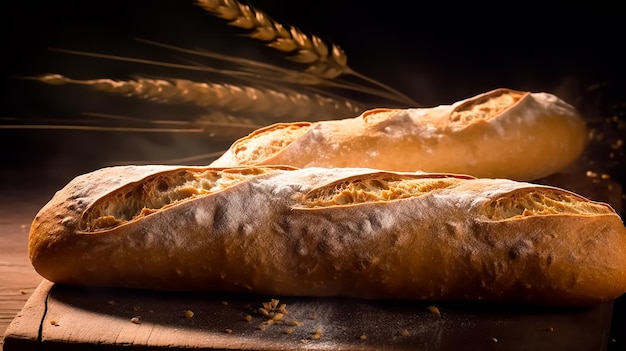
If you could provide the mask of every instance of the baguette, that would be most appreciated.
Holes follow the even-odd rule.
[[[180,166],[114,166],[78,176],[54,195],[35,217],[29,233],[29,256],[36,271],[48,280],[64,284],[137,288],[176,291],[202,291],[289,296],[337,296],[373,299],[472,301],[579,306],[613,300],[626,292],[626,229],[616,212],[607,204],[594,202],[564,189],[502,179],[483,179],[460,175],[396,172],[359,168],[315,168],[255,167],[223,168]]]
[[[396,171],[415,171],[469,174],[476,177],[503,178],[525,181],[535,180],[557,172],[573,162],[580,156],[587,143],[586,123],[572,106],[552,94],[523,92],[506,89],[498,89],[449,105],[443,105],[431,108],[395,109],[377,109],[366,111],[359,117],[337,120],[313,122],[279,123],[257,130],[233,143],[225,153],[210,165],[216,167],[281,164],[299,167],[363,167]]]

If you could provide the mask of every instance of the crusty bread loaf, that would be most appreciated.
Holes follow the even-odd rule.
[[[429,108],[397,109],[376,109],[368,111],[355,118],[317,122],[279,123],[260,129],[237,141],[210,166],[222,167],[281,164],[299,167],[364,167],[396,171],[415,171],[469,174],[478,177],[503,178],[528,181],[541,178],[561,170],[579,157],[586,145],[587,137],[585,122],[573,107],[552,94],[523,92],[506,89],[497,89],[453,104]]]
[[[626,292],[626,230],[620,218],[609,205],[591,201],[563,189],[501,179],[479,179],[468,176],[424,173],[408,173],[352,168],[313,168],[247,167],[227,169],[204,167],[148,166],[119,166],[102,169],[77,177],[57,193],[38,213],[30,230],[29,253],[34,268],[47,279],[58,283],[171,290],[216,291],[270,295],[343,296],[374,299],[475,300],[556,305],[587,305],[614,299]]]

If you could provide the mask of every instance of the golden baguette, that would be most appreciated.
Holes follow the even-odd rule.
[[[169,290],[204,291],[301,296],[342,296],[373,299],[450,300],[489,301],[551,305],[589,305],[614,299],[626,292],[626,229],[613,208],[558,188],[500,179],[485,179],[445,174],[392,172],[357,168],[314,168],[246,167],[229,169],[181,166],[120,166],[101,169],[75,178],[55,195],[38,213],[30,230],[29,253],[33,266],[43,277],[56,283]]]
[[[586,124],[573,107],[552,94],[523,92],[506,89],[497,89],[453,104],[427,108],[399,109],[374,109],[354,118],[314,122],[281,123],[262,128],[237,141],[210,166],[221,167],[280,164],[298,167],[363,167],[396,171],[415,171],[469,174],[477,177],[504,178],[527,181],[541,178],[561,170],[579,157],[586,146],[587,138]]]

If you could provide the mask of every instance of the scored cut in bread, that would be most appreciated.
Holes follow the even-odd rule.
[[[429,108],[387,109],[382,108],[366,111],[360,116],[346,119],[311,122],[279,123],[262,128],[234,142],[225,153],[210,165],[216,167],[225,167],[279,164],[300,167],[362,167],[396,171],[416,171],[467,174],[482,178],[505,178],[524,181],[536,180],[559,171],[573,162],[581,155],[587,143],[586,123],[574,108],[553,94],[524,92],[507,89],[497,89],[456,103]]]
[[[120,166],[102,169],[77,177],[62,189],[39,211],[30,229],[29,256],[36,271],[53,282],[91,286],[107,286],[182,291],[205,291],[283,296],[338,296],[377,299],[489,301],[549,305],[588,305],[612,300],[626,292],[626,228],[610,205],[591,201],[564,189],[502,179],[484,179],[451,174],[394,172],[360,168],[321,168],[249,167],[227,168],[176,166]]]

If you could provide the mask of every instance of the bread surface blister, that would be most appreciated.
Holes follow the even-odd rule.
[[[157,166],[122,166],[103,169],[77,177],[53,197],[34,219],[29,240],[29,255],[37,272],[51,281],[68,284],[193,291],[214,291],[271,295],[312,296],[340,296],[379,299],[498,301],[562,305],[586,305],[615,299],[626,291],[626,230],[620,218],[609,205],[592,201],[562,189],[509,180],[477,178],[456,174],[395,172],[364,168],[335,168],[241,167],[233,168]]]

